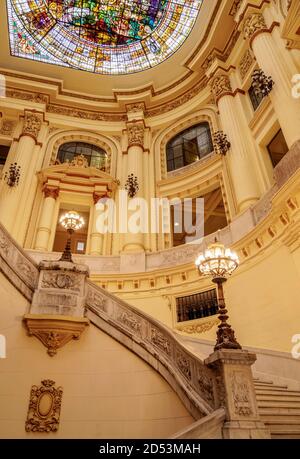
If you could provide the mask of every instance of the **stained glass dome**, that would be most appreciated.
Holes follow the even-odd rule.
[[[7,0],[11,55],[96,73],[114,75],[132,73],[151,68],[161,63],[173,54],[183,43],[190,33],[194,25],[203,0]]]

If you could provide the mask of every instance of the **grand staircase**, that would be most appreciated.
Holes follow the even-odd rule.
[[[262,420],[270,430],[272,439],[300,439],[300,391],[290,390],[287,386],[274,384],[272,381],[264,381],[256,378],[254,381],[256,393],[259,412]]]

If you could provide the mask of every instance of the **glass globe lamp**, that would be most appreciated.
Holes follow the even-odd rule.
[[[211,277],[213,282],[217,284],[218,300],[218,311],[220,323],[218,326],[217,335],[217,341],[215,346],[215,350],[224,349],[241,349],[240,345],[237,341],[235,337],[234,331],[227,322],[228,316],[228,312],[225,305],[223,286],[223,284],[239,265],[238,255],[229,248],[227,248],[221,243],[216,241],[197,257],[195,264],[202,275]]]

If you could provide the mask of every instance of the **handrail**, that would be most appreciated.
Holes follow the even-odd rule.
[[[179,338],[173,332],[160,322],[89,281],[87,281],[86,314],[92,323],[124,345],[129,349],[142,358],[164,377],[178,394],[190,413],[197,419],[207,415],[216,409],[217,391],[215,376],[212,370],[207,367],[200,359],[184,347]]]

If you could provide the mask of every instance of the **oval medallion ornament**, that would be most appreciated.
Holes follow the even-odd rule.
[[[96,73],[117,75],[137,72],[154,67],[168,58],[181,46],[189,35],[195,23],[203,0],[7,0],[10,33],[11,55],[28,58],[37,61],[55,64]]]
[[[51,411],[52,410],[53,402],[53,397],[49,391],[45,391],[47,392],[44,392],[40,395],[37,403],[38,411],[39,415],[42,417],[47,417]]]

